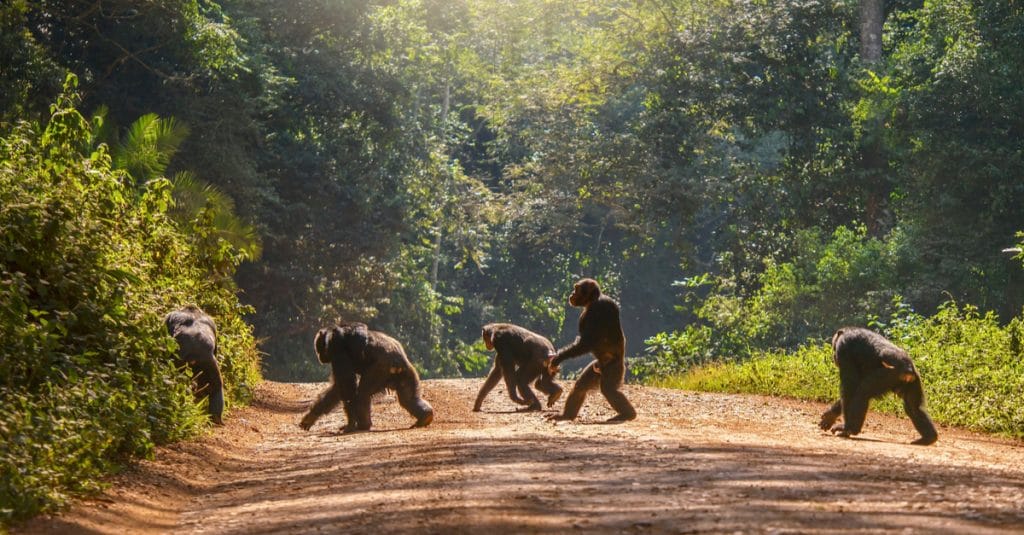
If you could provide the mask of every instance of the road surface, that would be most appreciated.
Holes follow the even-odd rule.
[[[1024,533],[1024,444],[942,427],[935,446],[910,446],[915,432],[909,420],[870,413],[863,434],[854,440],[823,434],[815,425],[825,405],[762,397],[695,393],[628,385],[625,390],[641,414],[637,420],[616,426],[602,423],[613,414],[599,395],[591,395],[578,422],[553,424],[537,413],[516,413],[501,387],[492,392],[480,413],[470,411],[481,380],[426,380],[423,392],[438,414],[429,429],[406,429],[413,421],[390,396],[375,402],[373,431],[341,436],[342,411],[325,416],[307,433],[296,424],[322,384],[263,383],[253,406],[230,412],[227,424],[196,440],[160,448],[155,457],[112,479],[112,487],[99,497],[84,500],[58,516],[36,518],[15,533],[371,533],[719,533],[724,532],[829,533],[842,531],[952,533]]]

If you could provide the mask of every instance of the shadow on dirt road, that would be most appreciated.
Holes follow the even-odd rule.
[[[320,385],[265,383],[255,406],[235,412],[228,426],[199,441],[163,448],[157,458],[120,477],[102,498],[85,501],[60,517],[36,520],[24,527],[26,533],[75,532],[307,533],[312,532],[566,532],[819,532],[824,531],[1019,532],[1024,529],[1024,448],[1022,444],[946,429],[935,447],[912,447],[913,429],[907,420],[871,414],[863,436],[856,440],[839,439],[818,431],[815,425],[822,406],[753,396],[724,396],[635,387],[626,390],[642,413],[638,420],[622,425],[596,425],[612,414],[599,396],[589,399],[580,422],[551,424],[539,413],[510,413],[508,400],[493,392],[482,413],[471,412],[478,380],[426,381],[425,394],[439,413],[428,429],[406,429],[412,419],[390,398],[374,405],[375,430],[367,433],[339,434],[344,419],[339,410],[305,433],[295,424]]]

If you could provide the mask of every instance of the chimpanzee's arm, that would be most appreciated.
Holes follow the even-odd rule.
[[[903,386],[900,392],[904,405],[905,411],[922,437],[912,443],[919,445],[929,445],[935,443],[938,438],[938,434],[934,424],[924,408],[924,395],[923,388],[920,381],[914,381],[914,382]]]
[[[529,404],[518,394],[516,382],[515,361],[509,356],[499,352],[496,356],[496,365],[500,366],[508,394],[511,400],[515,403],[522,405]]]
[[[603,338],[607,338],[608,330],[617,329],[617,310],[609,307],[600,301],[596,301],[588,306],[581,317],[579,328],[579,336],[569,345],[558,351],[552,362],[553,365],[557,366],[566,360],[590,353],[596,349]]]
[[[842,413],[842,400],[840,399],[835,402],[832,406],[822,414],[819,424],[819,426],[822,430],[827,431],[831,430],[837,419]]]
[[[558,351],[552,363],[557,366],[566,360],[580,356],[591,352],[593,348],[596,344],[592,341],[585,338],[582,334],[575,339],[573,343]]]
[[[336,407],[342,400],[342,394],[336,383],[332,383],[329,388],[322,392],[301,420],[300,425],[302,429],[307,430],[322,416],[328,413]]]

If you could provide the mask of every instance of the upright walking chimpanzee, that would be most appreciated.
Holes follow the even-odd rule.
[[[208,398],[208,412],[214,424],[223,425],[222,417],[224,408],[223,382],[215,355],[217,346],[217,332],[213,319],[197,307],[190,305],[170,313],[165,318],[165,324],[169,333],[179,344],[179,360],[191,367],[195,384],[194,392],[199,399]]]
[[[433,407],[420,397],[420,380],[417,372],[408,359],[400,343],[384,333],[370,330],[362,323],[349,323],[322,328],[316,336],[314,346],[320,362],[332,364],[331,385],[321,393],[300,422],[300,427],[307,430],[322,416],[334,409],[339,403],[343,403],[347,421],[344,431],[369,430],[372,425],[370,413],[372,396],[386,390],[393,390],[396,394],[400,405],[416,419],[415,427],[424,427],[430,424],[434,416]]]
[[[620,324],[618,303],[602,294],[598,283],[592,279],[586,278],[577,282],[569,299],[570,306],[583,307],[579,320],[579,335],[572,344],[549,356],[548,365],[552,373],[557,373],[559,364],[568,359],[591,353],[597,360],[586,367],[570,392],[562,414],[553,419],[560,420],[570,420],[576,418],[589,391],[599,386],[602,393],[617,413],[609,422],[627,421],[636,418],[636,411],[620,389],[625,379],[625,338]]]
[[[840,381],[840,398],[821,417],[820,428],[845,437],[860,434],[870,401],[892,391],[902,398],[905,411],[922,437],[912,443],[920,445],[930,445],[938,440],[937,430],[923,407],[924,395],[920,376],[907,353],[877,333],[862,328],[844,327],[835,332],[832,342],[834,363],[839,367]],[[841,414],[843,418],[843,424],[834,424]]]
[[[501,323],[486,324],[482,329],[482,337],[487,349],[496,351],[494,364],[479,392],[473,410],[480,411],[484,399],[503,376],[509,396],[515,403],[528,406],[523,410],[530,411],[542,410],[541,404],[530,387],[530,383],[536,379],[535,386],[548,396],[546,406],[551,407],[561,395],[563,390],[553,379],[553,375],[547,366],[548,355],[555,349],[547,338],[516,325]]]

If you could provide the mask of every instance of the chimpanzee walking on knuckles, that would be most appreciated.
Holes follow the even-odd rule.
[[[347,422],[343,429],[345,433],[372,429],[371,403],[374,396],[387,390],[395,392],[400,406],[417,419],[412,427],[427,427],[434,419],[434,410],[421,396],[419,376],[397,340],[381,332],[368,329],[366,324],[355,322],[334,325],[321,329],[315,337],[314,346],[319,362],[331,365],[331,384],[317,398],[299,424],[306,431],[322,416],[332,411],[339,403],[343,404]]]
[[[473,410],[479,413],[484,399],[499,381],[504,377],[509,397],[516,403],[525,406],[524,411],[538,411],[542,409],[541,403],[529,386],[532,381],[539,390],[547,395],[547,407],[551,407],[563,393],[562,387],[553,381],[553,374],[547,365],[548,355],[555,349],[547,338],[515,325],[503,323],[492,323],[482,326],[482,338],[487,349],[496,351],[493,367],[479,391]]]
[[[834,362],[839,369],[840,383],[840,398],[822,414],[819,424],[821,429],[845,437],[859,434],[864,423],[870,400],[891,392],[901,397],[905,410],[921,437],[912,443],[919,445],[931,445],[937,441],[938,433],[930,417],[924,409],[924,394],[920,375],[907,353],[882,336],[865,328],[845,327],[836,331],[832,341]],[[841,415],[844,421],[840,424],[834,423]]]
[[[620,322],[619,306],[614,300],[602,294],[598,284],[594,279],[584,278],[577,282],[569,299],[570,305],[583,308],[579,318],[579,335],[572,344],[548,356],[548,366],[552,374],[557,373],[560,364],[566,360],[590,353],[597,359],[586,367],[570,392],[561,415],[555,416],[554,420],[571,420],[576,418],[588,392],[598,387],[617,414],[607,421],[614,423],[636,419],[636,411],[621,390],[625,376],[625,339]]]

